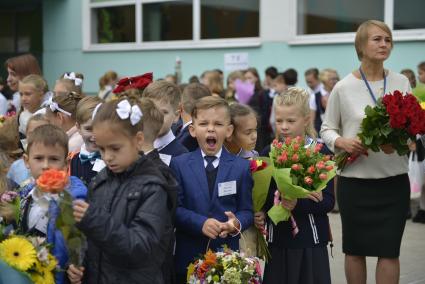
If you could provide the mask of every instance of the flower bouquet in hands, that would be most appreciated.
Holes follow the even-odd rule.
[[[383,151],[388,154],[396,151],[400,156],[409,153],[408,142],[409,139],[414,141],[417,134],[425,135],[425,111],[413,95],[409,93],[405,95],[397,90],[392,93],[387,94],[378,99],[376,106],[372,107],[368,105],[365,109],[365,113],[366,117],[362,120],[361,126],[361,130],[358,136],[364,146],[365,147],[375,152]],[[344,152],[336,156],[337,167],[342,170],[346,165],[355,161],[358,156]]]
[[[271,149],[270,156],[274,166],[273,175],[280,193],[281,197],[288,200],[292,200],[298,198],[305,198],[312,192],[319,192],[323,190],[327,184],[335,175],[334,162],[330,160],[330,156],[320,153],[323,144],[314,142],[309,145],[305,145],[305,139],[301,137],[292,138],[288,137],[282,142],[273,141]],[[291,212],[279,204],[275,204],[267,213],[275,225],[282,221],[287,221],[291,215]]]
[[[9,266],[22,273],[22,276],[17,274],[12,278],[20,283],[31,282],[38,284],[55,284],[54,274],[57,269],[58,262],[54,256],[49,251],[50,247],[46,242],[45,238],[35,237],[28,237],[13,235],[0,243],[0,259],[6,263]],[[7,273],[13,273],[15,272],[9,271]],[[28,282],[24,277],[27,276]]]
[[[250,168],[254,182],[253,191],[252,189],[253,209],[255,213],[261,211],[264,205],[267,198],[269,187],[271,180],[273,172],[273,168],[269,158],[263,157],[258,158],[250,160]],[[257,241],[257,255],[263,259],[268,260],[271,256],[269,251],[267,247],[267,242],[266,240],[267,232],[263,224],[260,228],[256,227]]]
[[[38,187],[42,192],[54,194],[58,194],[59,198],[58,200],[59,204],[59,212],[57,212],[56,224],[56,229],[61,231],[67,247],[69,258],[69,262],[80,266],[82,262],[82,247],[85,242],[84,235],[79,231],[75,225],[75,220],[74,220],[72,203],[73,199],[72,195],[66,189],[70,182],[68,174],[64,171],[50,169],[43,172],[37,180],[36,182]]]
[[[261,284],[261,270],[258,257],[244,257],[242,253],[236,252],[224,247],[223,251],[217,252],[215,253],[210,250],[204,255],[193,263],[189,265],[187,275],[187,283],[192,284],[217,284],[221,283],[230,284]]]

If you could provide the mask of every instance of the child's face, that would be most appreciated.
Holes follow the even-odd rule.
[[[173,106],[169,103],[162,100],[153,100],[156,106],[163,115],[164,117],[164,121],[162,127],[159,132],[158,137],[161,137],[167,134],[171,128],[172,124],[178,120],[178,115],[179,115],[178,111],[174,110]]]
[[[87,151],[89,152],[93,152],[98,151],[98,147],[97,147],[95,138],[93,132],[92,123],[92,119],[89,119],[89,120],[81,124],[77,124],[78,131],[79,133],[82,137]]]
[[[418,78],[419,82],[422,82],[420,83],[425,84],[425,70],[423,70],[419,68],[418,69]]]
[[[272,87],[275,92],[279,94],[283,93],[287,89],[287,85],[284,83],[283,82],[274,80],[272,83]]]
[[[233,127],[230,123],[230,118],[228,113],[225,108],[221,107],[214,108],[203,110],[198,110],[197,117],[193,119],[193,123],[191,124],[189,129],[191,136],[196,138],[200,148],[201,148],[206,155],[214,155],[219,152],[222,147],[224,140],[232,135]]]
[[[33,113],[39,109],[44,95],[42,92],[38,92],[34,87],[32,84],[27,84],[19,83],[19,91],[21,95],[21,99],[22,105],[25,109],[32,113]]]
[[[143,144],[143,132],[138,132],[135,136],[131,137],[127,135],[121,130],[119,129],[120,125],[112,125],[105,121],[95,125],[93,129],[93,133],[96,138],[96,143],[103,159],[107,166],[113,173],[122,173],[138,160],[139,156],[139,151],[141,151]]]
[[[234,131],[232,137],[232,142],[240,147],[246,151],[250,151],[254,149],[256,145],[257,135],[257,118],[252,114],[244,116],[239,116],[235,118],[235,123],[237,126]]]
[[[67,163],[65,149],[58,144],[53,145],[55,146],[45,145],[41,142],[37,142],[32,145],[28,154],[24,154],[24,161],[27,167],[30,171],[33,178],[36,179],[42,174],[42,172],[48,169],[67,170]]]
[[[255,83],[256,83],[258,79],[257,78],[253,73],[248,71],[248,73],[247,71],[244,75],[244,79],[249,82],[255,85]]]
[[[309,116],[304,116],[298,106],[292,105],[290,106],[283,105],[279,106],[275,106],[275,112],[276,124],[275,122],[276,128],[277,136],[289,137],[293,138],[298,136],[305,137],[305,130],[310,122]]]

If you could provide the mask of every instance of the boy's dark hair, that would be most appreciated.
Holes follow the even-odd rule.
[[[175,111],[177,111],[180,103],[181,97],[181,93],[179,87],[175,84],[163,80],[161,81],[156,81],[148,85],[143,92],[142,97],[148,98],[153,100],[157,100],[164,101],[168,103],[172,106]]]
[[[313,75],[315,79],[318,79],[319,73],[319,72],[318,68],[310,68],[306,70],[304,75],[306,76],[311,75]]]
[[[183,109],[186,113],[191,114],[195,105],[196,101],[204,97],[211,96],[211,93],[209,89],[204,85],[200,83],[191,83],[185,87],[183,91],[181,100]]]
[[[41,143],[46,146],[53,146],[57,145],[64,149],[65,159],[68,155],[68,137],[66,133],[59,127],[51,124],[45,124],[47,125],[42,125],[34,129],[28,137],[28,142],[26,151],[28,155],[29,154],[33,145],[36,143]]]
[[[194,75],[192,75],[189,79],[189,83],[198,83],[200,82],[198,76]]]
[[[164,117],[162,113],[156,106],[152,100],[147,98],[140,98],[140,105],[143,115],[142,122],[143,120],[143,127],[144,131],[143,131],[145,139],[148,143],[153,143],[156,138],[157,138],[161,128],[163,124]]]
[[[292,68],[290,68],[283,72],[283,76],[285,80],[285,83],[289,86],[297,85],[296,84],[298,80],[297,79],[298,74],[296,70]]]
[[[118,104],[126,99],[130,104],[132,106],[137,105],[142,111],[142,108],[139,99],[136,97],[131,96],[129,97],[121,97],[117,100],[113,100],[102,104],[98,109],[94,117],[93,122],[93,128],[95,128],[95,125],[103,122],[107,122],[111,129],[116,130],[122,131],[126,136],[132,137],[136,135],[138,131],[143,131],[143,117],[134,125],[131,124],[130,117],[126,119],[121,119],[117,113]]]
[[[222,98],[214,96],[208,96],[200,99],[196,101],[195,105],[191,114],[193,120],[197,119],[197,115],[200,110],[207,110],[213,108],[224,108],[228,116],[229,120],[230,123],[231,121],[231,117],[229,103],[228,105],[227,101]]]
[[[265,74],[270,77],[270,78],[275,79],[278,74],[278,69],[273,66],[268,67],[265,71]]]

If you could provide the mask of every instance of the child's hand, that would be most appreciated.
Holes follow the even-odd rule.
[[[309,199],[317,203],[322,201],[323,199],[323,197],[322,192],[312,192],[306,197]]]
[[[80,222],[83,218],[84,217],[86,212],[90,205],[83,200],[75,200],[73,203],[73,212],[74,218],[76,222]]]
[[[290,211],[292,211],[295,207],[297,203],[297,199],[290,200],[283,198],[282,197],[281,204],[285,209],[286,209]]]
[[[213,218],[208,218],[204,223],[202,229],[202,233],[206,236],[212,239],[216,239],[219,234],[220,234],[221,230],[221,225],[222,223],[217,220]]]
[[[81,284],[82,282],[83,275],[84,271],[84,267],[77,267],[72,264],[68,267],[67,272],[67,274],[69,279],[72,284]]]
[[[236,232],[240,230],[240,225],[239,221],[234,214],[230,211],[226,211],[225,214],[228,218],[228,221],[223,223],[221,223],[221,231],[220,236],[221,238],[225,238],[230,234],[236,233]]]
[[[263,228],[265,223],[265,213],[261,211],[254,213],[254,223],[257,228]]]

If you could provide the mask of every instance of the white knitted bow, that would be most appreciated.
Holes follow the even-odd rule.
[[[141,119],[143,115],[143,114],[139,107],[136,105],[131,106],[131,105],[128,100],[124,100],[119,103],[118,103],[116,111],[119,117],[124,120],[125,119],[130,118],[130,121],[132,125],[134,125],[138,123]]]
[[[48,105],[51,111],[53,112],[58,111],[68,116],[72,116],[73,115],[69,112],[59,107],[59,106],[56,101],[55,103],[53,100],[53,97],[50,97],[48,103]]]
[[[80,78],[76,77],[76,74],[73,72],[69,72],[71,73],[65,73],[63,77],[64,79],[68,79],[74,81],[74,83],[76,86],[80,86],[82,84],[83,80]]]

